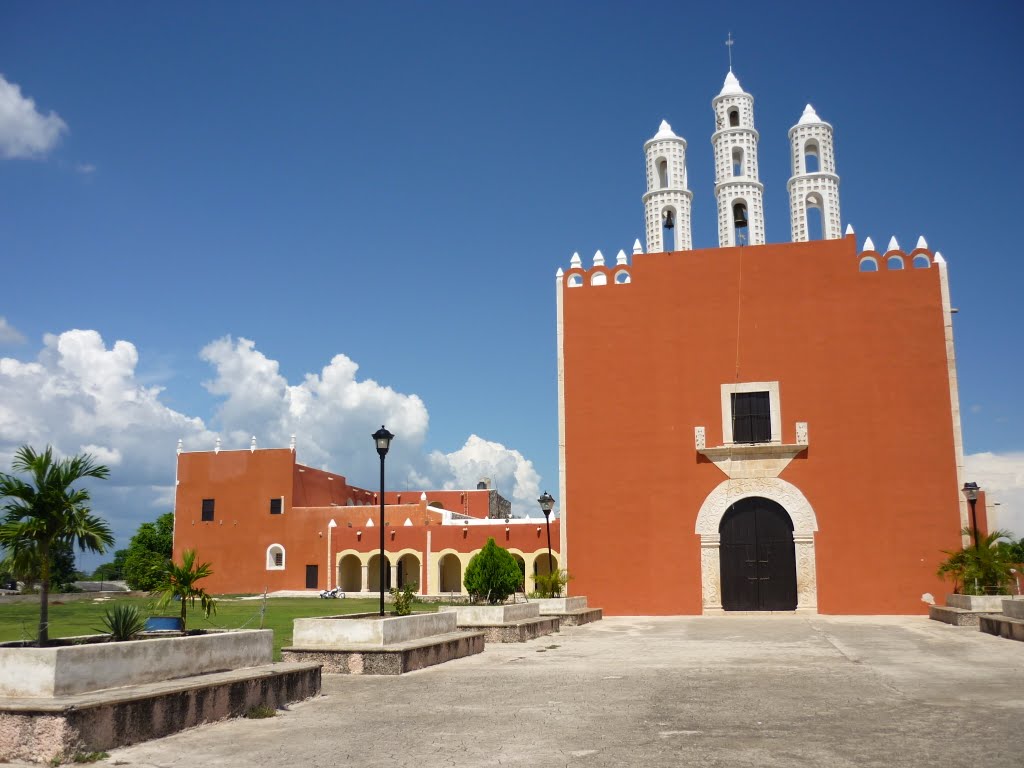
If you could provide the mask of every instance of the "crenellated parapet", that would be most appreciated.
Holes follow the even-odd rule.
[[[867,272],[894,271],[909,269],[929,269],[934,264],[946,264],[940,252],[930,250],[924,237],[920,235],[914,248],[909,251],[902,250],[895,236],[892,236],[883,252],[877,249],[871,237],[867,237],[858,253],[859,272]],[[847,227],[847,236],[853,236],[853,228]]]
[[[592,265],[589,269],[585,268],[578,252],[573,254],[567,272],[559,268],[556,274],[556,281],[563,281],[567,288],[590,286],[625,285],[630,283],[632,279],[629,258],[624,249],[619,249],[614,264],[608,264],[601,250],[596,251],[592,260]],[[633,255],[644,253],[638,238],[634,243],[632,250]]]

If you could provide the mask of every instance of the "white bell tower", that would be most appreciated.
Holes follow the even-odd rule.
[[[692,250],[691,219],[691,208],[692,194],[687,185],[686,158],[687,141],[674,133],[668,123],[663,120],[656,135],[644,144],[647,178],[647,191],[643,197],[645,210],[647,253]],[[668,242],[668,233],[674,233],[673,242]]]
[[[712,138],[715,157],[716,179],[716,192],[719,226],[719,246],[725,247],[743,244],[759,245],[765,243],[765,233],[763,199],[763,185],[759,182],[757,157],[758,133],[754,128],[753,97],[744,91],[730,68],[721,91],[712,101],[717,128]],[[736,227],[737,221],[746,221],[747,227]]]
[[[788,183],[790,202],[792,242],[803,242],[811,239],[809,212],[816,209],[820,215],[820,229],[822,239],[838,239],[843,235],[840,226],[839,177],[836,173],[832,126],[819,118],[809,103],[797,124],[789,130],[792,161],[792,176]]]

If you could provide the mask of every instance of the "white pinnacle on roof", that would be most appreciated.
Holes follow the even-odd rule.
[[[797,125],[812,123],[820,123],[822,122],[816,113],[811,104],[807,104]]]
[[[945,264],[946,262],[940,251],[939,253],[937,250],[934,255],[934,262],[938,264]]]
[[[637,237],[634,242],[632,251],[634,255],[643,253],[643,249],[640,241]]]
[[[895,251],[899,251],[900,249],[898,242],[894,234],[890,239],[889,243],[887,247],[887,252]]]
[[[724,84],[719,96],[739,94],[744,93],[737,78],[730,69],[725,79]]]
[[[669,123],[663,119],[660,124],[658,131],[652,139],[653,140],[671,138],[679,138],[673,131]]]
[[[374,527],[374,523],[372,518],[368,518],[365,524],[366,527]]]
[[[605,266],[605,260],[603,255],[601,251],[597,250],[594,255],[593,260],[593,266]]]
[[[574,252],[570,261],[570,268],[580,268],[582,263],[581,258],[578,252]]]
[[[564,275],[564,273],[561,267],[560,266],[556,272],[556,279],[561,279]]]
[[[422,501],[426,501],[427,499],[425,492],[421,492],[420,500]]]
[[[627,257],[624,251],[621,248],[616,257],[616,265],[627,265]]]
[[[922,234],[917,240],[916,249],[928,250],[928,244]]]
[[[845,233],[847,235],[854,234],[854,230],[851,224],[848,223]]]
[[[867,237],[864,243],[863,251],[876,251],[875,246],[871,237]]]

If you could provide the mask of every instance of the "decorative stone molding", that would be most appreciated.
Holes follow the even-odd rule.
[[[705,612],[721,611],[720,525],[726,511],[739,500],[751,497],[760,497],[774,501],[784,508],[793,522],[797,577],[797,611],[817,611],[816,566],[814,534],[818,529],[816,514],[806,498],[797,487],[781,479],[764,477],[722,481],[707,497],[701,507],[696,520],[695,531],[701,538],[701,569],[702,603]]]
[[[695,444],[697,452],[703,451],[706,447],[706,440],[705,427],[701,426],[698,426],[694,428],[695,434]]]

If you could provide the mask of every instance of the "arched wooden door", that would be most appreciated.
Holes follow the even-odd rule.
[[[797,604],[796,571],[792,521],[785,509],[776,502],[760,497],[742,499],[732,505],[723,517],[720,527],[720,549],[722,605],[725,610],[740,611],[773,611],[796,610]]]

